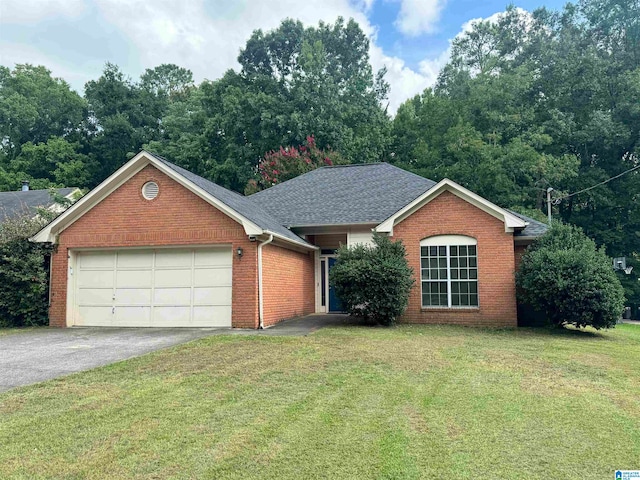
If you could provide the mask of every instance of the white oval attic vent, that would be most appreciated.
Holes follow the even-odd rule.
[[[145,199],[150,200],[152,200],[156,198],[158,194],[159,190],[157,183],[153,182],[148,182],[143,185],[142,189],[142,193]]]

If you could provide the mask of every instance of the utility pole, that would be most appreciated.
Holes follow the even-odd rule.
[[[552,210],[551,197],[551,193],[553,190],[552,186],[547,189],[547,205],[548,221],[549,225],[551,225],[552,219]]]

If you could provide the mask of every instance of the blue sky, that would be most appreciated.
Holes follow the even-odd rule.
[[[298,18],[306,24],[315,24],[320,20],[332,22],[339,16],[355,18],[371,40],[370,56],[374,68],[387,67],[392,112],[403,101],[433,84],[441,67],[446,63],[450,42],[471,20],[489,18],[504,10],[508,3],[497,0],[152,0],[0,0],[0,64],[11,67],[17,63],[43,64],[81,93],[86,80],[98,78],[106,61],[118,64],[131,77],[136,78],[146,69],[162,63],[174,63],[191,69],[197,81],[219,78],[228,68],[237,68],[237,53],[255,28],[267,30],[276,27],[286,17]],[[565,2],[557,0],[517,0],[512,4],[529,12],[543,5],[552,10],[560,9]]]

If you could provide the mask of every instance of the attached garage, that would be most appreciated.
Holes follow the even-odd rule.
[[[177,248],[96,250],[72,251],[71,258],[70,283],[74,286],[70,290],[69,304],[71,308],[69,325],[82,326],[182,327],[230,327],[232,323],[232,249],[230,245],[212,248]]]

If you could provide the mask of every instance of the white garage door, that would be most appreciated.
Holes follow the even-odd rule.
[[[231,327],[232,253],[230,247],[212,249],[176,249],[96,251],[77,252],[76,256],[74,325],[85,326],[208,327],[221,326]]]

